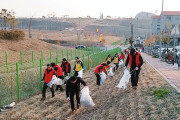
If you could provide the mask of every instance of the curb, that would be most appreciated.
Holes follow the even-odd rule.
[[[151,67],[155,69],[163,78],[165,80],[175,89],[176,89],[177,92],[180,93],[180,89],[177,87],[176,87],[174,83],[169,80],[164,74],[163,76],[163,73],[158,70],[149,62],[145,59],[146,62],[151,65]]]

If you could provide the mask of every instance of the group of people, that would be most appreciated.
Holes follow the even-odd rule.
[[[71,108],[73,112],[75,110],[74,103],[74,95],[76,94],[77,105],[77,109],[79,108],[80,102],[80,84],[84,84],[82,85],[87,86],[85,82],[80,77],[76,77],[78,76],[78,72],[82,70],[84,68],[83,64],[77,56],[75,59],[76,62],[73,70],[74,72],[74,74],[71,78],[70,76],[71,70],[71,66],[70,62],[65,59],[67,58],[63,58],[61,66],[60,66],[57,64],[53,63],[47,64],[47,68],[45,69],[44,74],[42,81],[44,82],[42,93],[42,99],[40,100],[45,100],[46,98],[46,91],[48,87],[48,83],[52,80],[54,74],[57,78],[58,78],[62,80],[66,77],[68,76],[69,79],[68,80],[64,80],[64,84],[66,84],[66,95],[68,102],[69,100],[71,104]],[[58,91],[60,89],[61,92],[65,91],[64,90],[62,86],[63,85],[56,85],[56,89],[55,90]],[[55,96],[54,87],[54,85],[53,84],[51,88],[50,86],[50,90],[52,94],[52,98],[53,97]]]
[[[66,77],[69,76],[69,78],[68,80],[64,80],[64,84],[66,84],[66,96],[68,101],[70,101],[72,111],[76,110],[75,109],[74,100],[74,95],[76,95],[77,106],[77,110],[80,106],[80,86],[81,84],[85,86],[87,86],[86,82],[80,77],[79,78],[79,73],[84,67],[83,63],[77,56],[75,59],[75,65],[73,71],[74,72],[73,76],[70,77],[71,69],[71,64],[64,58],[63,58],[61,66],[55,63],[47,64],[47,68],[45,69],[43,79],[44,83],[42,93],[42,100],[45,100],[46,96],[46,90],[48,87],[47,83],[48,84],[52,79],[54,74],[56,77],[62,80]],[[128,64],[129,64],[130,69],[131,73],[133,70],[133,73],[131,75],[131,80],[132,86],[135,90],[136,89],[138,81],[138,77],[140,72],[140,69],[143,63],[143,60],[139,52],[132,48],[129,53],[125,52],[128,55],[125,64],[125,68],[124,66],[125,70]],[[101,77],[101,73],[104,72],[106,75],[111,66],[110,65],[111,63],[114,64],[114,72],[118,70],[120,60],[124,61],[125,57],[126,57],[124,53],[123,52],[120,54],[116,53],[113,58],[111,55],[108,55],[105,62],[99,65],[95,68],[94,73],[97,79],[96,82],[97,85],[100,86]],[[56,89],[55,89],[57,92],[60,88],[60,91],[64,91],[62,85],[56,85]],[[52,94],[52,97],[56,96],[55,95],[53,86],[49,88]]]

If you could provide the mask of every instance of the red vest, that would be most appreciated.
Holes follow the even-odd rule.
[[[124,59],[125,58],[124,54],[121,54],[121,59]]]
[[[96,68],[94,72],[98,74],[104,70],[105,68],[105,66],[104,65],[100,65],[97,67]],[[104,68],[100,69],[100,71],[99,73],[99,68],[102,66]]]
[[[69,64],[71,63],[67,62],[66,65],[66,72],[70,71],[69,70]],[[62,65],[62,70],[63,68],[63,63]]]
[[[48,73],[46,68],[44,72],[45,76],[44,81],[47,83],[49,83],[52,79],[54,73],[54,69],[53,69]]]
[[[137,68],[140,63],[139,56],[140,58],[140,53],[136,52],[136,66]],[[132,66],[132,56],[129,52],[129,65],[131,69]]]
[[[58,69],[56,72],[57,77],[62,76],[63,76],[63,72],[61,67],[59,65],[55,65],[56,69],[57,67]]]

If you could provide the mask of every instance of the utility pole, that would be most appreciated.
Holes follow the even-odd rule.
[[[32,18],[31,16],[29,24],[29,30],[28,28],[29,32],[29,38],[32,38],[31,32],[31,28]]]
[[[134,46],[132,45],[134,41],[133,40],[133,26],[132,17],[131,19],[131,24],[130,22],[131,26],[131,35],[130,44],[130,48],[132,48]]]
[[[160,38],[160,48],[159,55],[159,59],[161,59],[161,54],[162,48],[162,44],[161,40],[163,36],[161,36],[161,33],[163,29],[163,20],[164,22],[163,17],[163,12],[164,0],[162,0],[162,6],[161,19],[161,25]]]

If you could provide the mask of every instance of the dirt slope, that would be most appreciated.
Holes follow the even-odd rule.
[[[96,106],[92,108],[82,108],[75,113],[71,115],[70,104],[66,101],[65,92],[61,93],[62,92],[56,92],[56,96],[52,99],[49,91],[47,94],[47,98],[44,102],[40,101],[41,94],[32,97],[17,104],[16,108],[0,114],[0,120],[18,120],[16,119],[22,120],[26,119],[27,120],[31,119],[34,120],[42,120],[46,119],[51,120],[64,120],[68,119],[87,120],[131,120],[161,119],[165,120],[174,119],[180,119],[180,112],[177,111],[176,107],[180,105],[179,101],[180,95],[175,92],[160,76],[153,68],[151,68],[149,64],[145,63],[142,68],[142,72],[141,72],[139,85],[137,90],[132,90],[129,85],[127,90],[123,91],[114,87],[117,85],[122,74],[122,70],[117,71],[114,77],[107,79],[99,89],[95,84],[95,77],[93,73],[93,68],[85,73],[84,78],[88,85],[90,89],[92,97]],[[161,87],[163,86],[172,90],[171,94],[167,98],[161,99],[156,99],[151,95],[152,89]]]

